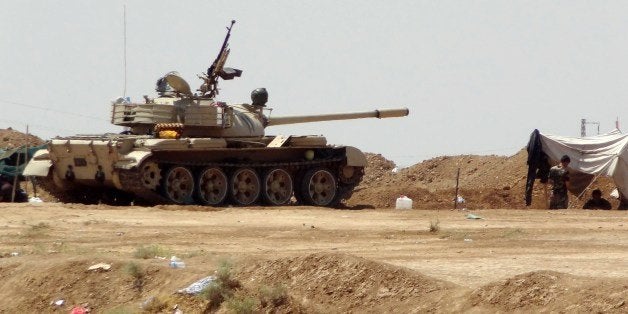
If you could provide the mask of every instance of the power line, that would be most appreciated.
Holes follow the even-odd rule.
[[[477,155],[494,152],[502,152],[516,150],[523,148],[525,146],[516,146],[518,147],[513,147],[497,149],[484,150],[480,151],[476,151],[460,153],[457,153],[457,155]],[[435,156],[432,154],[423,154],[419,155],[392,155],[388,157],[395,158],[421,158],[431,156]],[[440,155],[435,155],[438,156],[442,156],[442,154]]]
[[[3,119],[0,118],[0,121],[8,123],[20,124],[24,125],[28,125],[32,128],[32,127],[39,128],[47,130],[51,130],[64,132],[73,133],[74,131],[68,129],[60,128],[53,126],[47,125],[33,124],[29,122],[21,121],[17,120]],[[33,132],[30,133],[33,134]]]
[[[70,115],[85,118],[101,121],[105,120],[104,119],[93,116],[72,112],[64,111],[50,108],[33,105],[22,103],[11,101],[0,99],[0,102],[29,108],[41,110],[48,111],[61,114]]]

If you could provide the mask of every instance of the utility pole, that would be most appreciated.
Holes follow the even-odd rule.
[[[601,134],[600,133],[600,122],[587,121],[586,119],[581,119],[581,137],[586,137],[586,125],[589,124],[597,125],[597,135]]]

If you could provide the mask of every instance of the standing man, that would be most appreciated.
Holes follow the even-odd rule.
[[[563,155],[560,161],[560,164],[551,168],[549,174],[549,178],[552,183],[552,193],[550,197],[550,209],[566,209],[568,206],[568,196],[567,185],[569,181],[569,173],[567,169],[570,162],[570,157],[566,155]]]

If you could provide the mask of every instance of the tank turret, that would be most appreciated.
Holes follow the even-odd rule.
[[[327,121],[372,118],[386,118],[407,116],[409,112],[408,108],[390,109],[379,109],[371,111],[328,114],[289,116],[276,116],[270,117],[264,114],[265,106],[255,104],[257,99],[253,99],[253,104],[244,104],[228,105],[208,99],[192,96],[188,97],[160,97],[143,104],[121,103],[114,103],[112,111],[112,124],[128,127],[132,134],[153,134],[157,137],[168,137],[164,131],[175,131],[177,137],[260,137],[265,135],[264,129],[269,126],[291,124]]]
[[[133,200],[151,203],[198,204],[213,206],[228,204],[243,206],[258,204],[277,206],[296,203],[317,206],[336,206],[351,196],[353,190],[362,179],[367,162],[365,156],[359,149],[349,146],[329,145],[325,137],[308,135],[266,135],[265,128],[275,125],[351,119],[403,117],[409,114],[408,109],[380,109],[372,111],[294,116],[270,116],[267,106],[268,92],[262,87],[251,92],[251,104],[227,104],[216,100],[219,79],[229,80],[240,76],[243,71],[224,67],[229,53],[228,42],[234,22],[232,21],[217,57],[207,71],[199,76],[203,82],[197,92],[192,92],[189,84],[175,72],[170,72],[157,80],[156,89],[158,95],[155,99],[145,96],[143,103],[132,103],[122,97],[112,104],[111,123],[127,128],[122,134],[78,135],[50,140],[47,149],[38,151],[24,171],[25,176],[40,176],[60,199],[72,202],[99,202],[127,204]]]

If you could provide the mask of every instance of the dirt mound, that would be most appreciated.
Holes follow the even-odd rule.
[[[184,287],[202,275],[185,272],[167,267],[167,262],[151,260],[122,260],[107,258],[112,270],[106,271],[87,271],[90,266],[103,261],[102,257],[98,258],[75,258],[65,259],[51,258],[43,268],[42,264],[17,262],[0,266],[0,277],[2,281],[0,295],[3,299],[0,311],[17,312],[23,311],[40,313],[59,311],[67,313],[74,306],[84,305],[99,313],[107,309],[118,309],[123,313],[136,313],[142,303],[146,303],[153,299],[158,300],[159,306],[152,305],[152,312],[159,312],[159,307],[170,311],[175,304],[186,312],[202,312],[208,302],[202,299],[174,293],[177,289]],[[136,265],[136,272],[130,271],[128,265]],[[57,306],[53,302],[63,300],[62,304]],[[133,274],[141,274],[141,278]]]
[[[251,306],[261,312],[284,313],[341,312],[464,312],[468,311],[483,312],[627,312],[628,284],[624,279],[605,279],[575,276],[551,271],[539,271],[522,274],[485,285],[472,291],[452,283],[432,278],[411,270],[346,254],[334,253],[316,253],[307,255],[269,260],[261,260],[251,256],[241,259],[240,265],[231,270],[231,276],[239,283],[234,295],[243,300],[254,300]],[[0,296],[3,300],[0,311],[15,312],[67,312],[75,305],[86,305],[96,312],[104,312],[108,309],[120,312],[136,312],[141,303],[147,313],[172,313],[175,307],[186,313],[204,312],[209,301],[203,297],[182,295],[174,292],[214,272],[214,268],[203,261],[208,257],[188,258],[192,265],[184,269],[174,269],[167,266],[167,261],[155,259],[131,259],[122,257],[104,258],[102,253],[79,257],[70,257],[58,252],[47,257],[45,262],[12,257],[0,263]],[[89,271],[88,267],[104,260],[111,265],[110,271]],[[284,287],[276,293],[267,293],[274,287]],[[225,302],[218,311],[223,312],[230,306]],[[57,306],[52,303],[62,299],[64,304]],[[136,271],[129,270],[132,263],[138,267]],[[279,301],[272,304],[263,299]]]
[[[406,312],[440,308],[448,305],[451,295],[460,289],[452,284],[425,276],[407,269],[384,264],[345,254],[336,254],[318,253],[305,256],[253,263],[246,266],[238,272],[242,282],[254,282],[269,285],[284,284],[293,298],[301,301],[303,306],[317,312],[388,312],[397,311]]]
[[[14,148],[26,145],[31,146],[36,146],[40,145],[45,142],[40,138],[31,134],[22,133],[11,128],[5,129],[0,129],[0,148],[6,149],[7,148]]]
[[[537,271],[519,275],[505,280],[487,285],[472,292],[469,301],[472,307],[489,307],[493,310],[506,311],[518,310],[528,312],[537,312],[541,310],[549,312],[618,312],[626,312],[628,308],[626,301],[628,297],[628,284],[625,280],[611,279],[594,279],[581,277],[550,271]]]
[[[363,178],[363,182],[376,182],[380,180],[393,171],[394,168],[396,172],[396,166],[394,162],[387,159],[380,154],[366,153],[366,157],[368,165],[365,170],[365,174]]]
[[[521,208],[523,197],[525,182],[527,153],[523,150],[511,157],[469,155],[436,157],[396,172],[390,171],[381,171],[387,169],[380,166],[384,161],[373,158],[366,158],[370,162],[365,170],[365,178],[355,192],[353,198],[349,201],[349,205],[368,203],[376,207],[392,207],[396,198],[401,195],[405,195],[415,200],[415,208],[453,208],[457,172],[460,168],[459,185],[459,194],[466,200],[462,207],[477,208],[504,208],[508,207]]]
[[[492,155],[488,156],[468,155],[436,157],[397,171],[392,171],[394,163],[385,159],[381,155],[367,154],[368,165],[365,170],[365,177],[348,202],[349,206],[368,204],[378,208],[387,208],[394,207],[396,198],[403,194],[414,200],[414,209],[453,209],[457,174],[459,169],[459,194],[466,201],[457,208],[479,209],[484,208],[525,208],[524,196],[527,172],[527,151],[523,149],[509,157]],[[533,202],[530,208],[544,208],[547,192],[544,185],[536,181],[533,193]],[[607,196],[615,187],[611,178],[599,178],[588,191],[599,187]],[[587,196],[586,194],[581,201],[571,197],[574,209],[581,207]],[[615,209],[618,202],[610,199]]]

